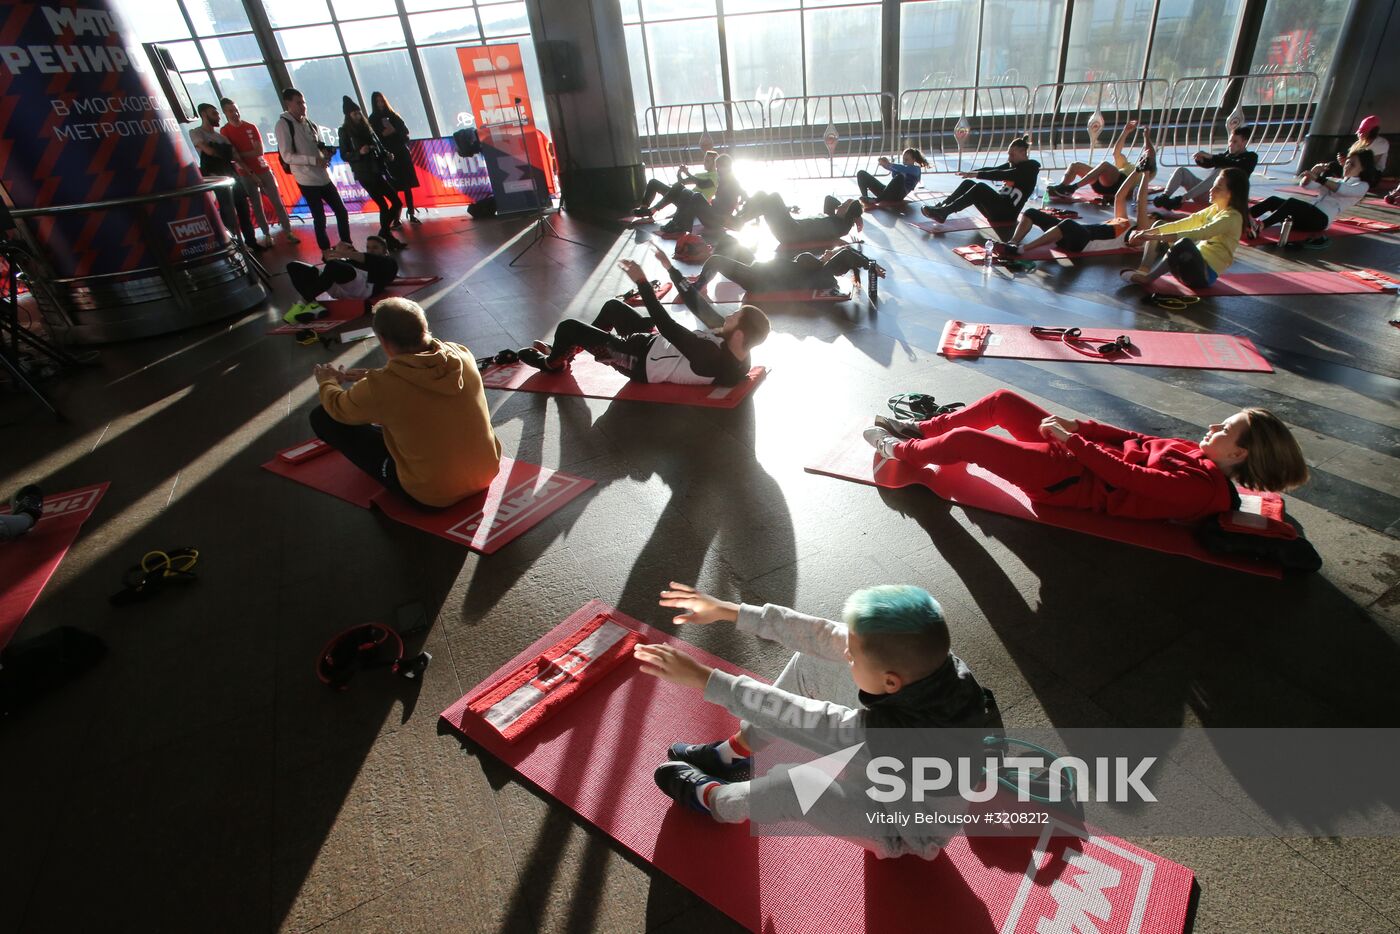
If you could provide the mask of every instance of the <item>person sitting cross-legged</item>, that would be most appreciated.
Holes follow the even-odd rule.
[[[533,347],[519,351],[521,362],[548,372],[562,372],[578,352],[585,351],[637,382],[733,386],[745,380],[751,368],[750,351],[766,339],[770,328],[767,316],[754,305],[744,305],[728,316],[721,316],[711,303],[672,265],[662,250],[655,251],[689,310],[708,327],[694,332],[674,320],[657,298],[640,265],[628,259],[618,264],[635,284],[650,317],[619,300],[609,300],[591,324],[569,318],[557,325],[552,342],[537,341]]]
[[[427,508],[445,508],[488,487],[499,469],[502,448],[492,428],[482,382],[472,353],[465,347],[433,337],[421,306],[407,298],[395,297],[381,300],[372,311],[372,328],[389,362],[381,368],[347,370],[325,364],[314,368],[321,403],[309,415],[314,434],[383,486]]]

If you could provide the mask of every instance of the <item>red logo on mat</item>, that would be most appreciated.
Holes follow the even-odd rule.
[[[549,511],[551,502],[588,481],[555,472],[537,486],[540,477],[533,477],[507,490],[489,517],[483,509],[446,530],[444,535],[470,543],[474,542],[483,523],[488,523],[488,531],[482,544],[507,533],[517,526],[527,522],[536,513]]]
[[[90,489],[88,490],[46,498],[43,507],[43,519],[47,519],[75,513],[90,511],[102,493],[102,489]]]
[[[178,244],[204,239],[214,236],[213,228],[208,218],[203,216],[197,216],[174,221],[168,223],[173,240]]]
[[[1142,934],[1156,865],[1149,859],[1112,840],[1095,836],[1077,839],[1063,847],[1047,848],[1054,826],[1059,826],[1059,833],[1075,834],[1073,830],[1062,825],[1048,825],[1032,856],[1008,916],[999,932],[1003,934]]]

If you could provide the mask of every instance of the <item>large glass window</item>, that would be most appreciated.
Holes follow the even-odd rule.
[[[1251,66],[1251,73],[1310,71],[1317,73],[1320,82],[1325,80],[1351,0],[1268,0]]]
[[[1015,85],[1033,89],[1040,84],[1052,83],[1056,80],[1064,15],[1064,0],[985,0],[977,85],[984,87]]]
[[[880,30],[881,10],[878,4],[807,11],[804,15],[804,47],[807,69],[807,95],[877,92],[881,90],[880,67]]]
[[[1177,78],[1222,75],[1227,74],[1243,8],[1243,0],[1161,0],[1148,68],[1149,76],[1174,82]]]
[[[963,87],[975,85],[980,6],[980,0],[925,0],[901,5],[900,90],[924,88]]]
[[[275,147],[275,140],[271,143],[266,139],[274,130],[275,122],[283,110],[280,96],[268,78],[267,70],[260,65],[251,67],[220,70],[213,72],[222,96],[231,98],[238,104],[242,120],[254,123],[264,134],[266,147]]]
[[[686,20],[649,24],[646,28],[648,46],[653,50],[651,78],[654,103],[659,106],[674,104],[723,100],[720,70],[718,37],[714,18],[700,20]]]
[[[185,0],[184,7],[194,28],[196,35],[206,36],[250,30],[250,23],[242,0]]]
[[[286,63],[293,85],[302,92],[307,104],[309,118],[321,127],[326,142],[335,146],[335,129],[343,123],[342,96],[354,96],[354,89],[345,60],[340,55]]]
[[[1064,80],[1068,82],[1139,79],[1143,76],[1148,35],[1152,20],[1153,0],[1075,0]]]
[[[731,97],[735,99],[754,99],[766,102],[774,97],[801,96],[803,89],[802,45],[792,40],[801,33],[801,12],[791,11],[725,17]]]
[[[365,97],[362,105],[368,115],[373,93],[378,91],[383,93],[408,126],[410,136],[428,136],[428,119],[409,56],[406,50],[391,51],[351,55],[351,62],[361,90]]]

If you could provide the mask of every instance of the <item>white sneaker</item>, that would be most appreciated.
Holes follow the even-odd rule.
[[[870,427],[863,431],[862,436],[875,450],[880,459],[877,469],[887,461],[894,458],[894,446],[899,443],[899,439],[881,427]]]

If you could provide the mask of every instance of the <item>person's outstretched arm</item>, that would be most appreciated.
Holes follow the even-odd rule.
[[[1122,149],[1130,135],[1137,129],[1137,121],[1130,119],[1125,125],[1123,130],[1116,139],[1112,149],[1113,159],[1115,166],[1123,159]]]
[[[641,267],[633,261],[624,260],[619,263],[634,283],[659,333],[686,358],[692,370],[696,375],[713,379],[724,377],[733,367],[733,359],[720,344],[696,334],[674,320],[657,298]]]
[[[797,653],[834,661],[846,661],[847,629],[840,623],[800,613],[789,608],[771,604],[760,606],[724,601],[699,591],[690,585],[672,582],[669,589],[663,591],[658,605],[682,611],[672,619],[678,625],[723,622],[733,623],[741,630],[762,638],[778,642]]]
[[[702,293],[683,273],[676,269],[664,251],[659,248],[654,248],[656,254],[686,306],[706,327],[715,328],[722,327],[724,319],[707,296]]]

